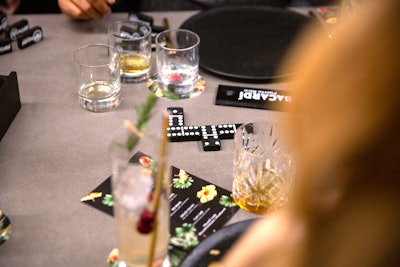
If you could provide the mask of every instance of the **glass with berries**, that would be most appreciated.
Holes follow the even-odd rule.
[[[133,133],[129,133],[122,138],[118,138],[112,145],[113,170],[112,183],[112,189],[114,201],[114,214],[116,221],[116,229],[117,245],[119,253],[119,261],[129,267],[145,267],[150,266],[154,267],[165,266],[169,266],[168,255],[169,227],[170,216],[168,198],[168,182],[170,179],[170,172],[165,158],[160,159],[156,151],[159,145],[158,139],[150,135],[146,135],[138,140]],[[162,174],[162,182],[161,191],[156,192],[156,184],[161,160],[165,163],[160,166],[165,166]],[[139,144],[131,151],[132,142],[136,142]],[[149,266],[149,259],[152,255],[152,264]]]
[[[172,29],[161,32],[155,37],[156,49],[156,66],[157,74],[151,77],[147,84],[149,89],[156,95],[161,98],[174,99],[184,99],[196,97],[204,91],[205,87],[205,82],[199,73],[199,63],[200,58],[199,54],[200,38],[196,33],[185,29]]]

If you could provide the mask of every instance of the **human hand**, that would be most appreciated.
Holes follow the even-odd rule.
[[[111,9],[109,5],[115,4],[115,0],[58,0],[58,4],[62,12],[72,19],[79,19],[83,20],[96,19],[100,19],[107,15],[111,13]]]
[[[18,7],[20,3],[20,0],[2,0],[4,1],[0,1],[0,14],[3,14],[8,15],[13,14]]]

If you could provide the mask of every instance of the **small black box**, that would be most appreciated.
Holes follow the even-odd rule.
[[[3,137],[17,114],[21,107],[18,83],[17,76],[17,72],[11,72],[9,76],[0,76],[0,142]]]
[[[4,30],[8,27],[8,23],[7,16],[2,14],[0,14],[0,36]]]
[[[0,55],[6,54],[7,53],[11,53],[12,51],[12,43],[11,39],[7,38],[4,38],[0,37]]]

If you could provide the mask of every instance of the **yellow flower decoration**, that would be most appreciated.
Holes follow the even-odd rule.
[[[181,169],[180,168],[179,175],[179,182],[181,183],[185,183],[187,180],[189,176],[189,174],[185,171]]]
[[[88,194],[85,197],[81,198],[81,202],[83,202],[91,200],[92,202],[96,202],[95,201],[96,198],[100,198],[102,196],[102,192],[92,192]]]
[[[109,263],[114,263],[118,261],[119,259],[119,252],[117,248],[116,248],[112,249],[112,250],[108,256],[107,261]]]
[[[208,185],[207,186],[203,186],[201,190],[197,192],[197,196],[200,200],[201,203],[205,203],[210,201],[214,199],[217,195],[216,185]]]

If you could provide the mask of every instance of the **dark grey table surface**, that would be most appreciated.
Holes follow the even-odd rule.
[[[0,266],[106,266],[106,259],[111,249],[115,247],[114,222],[112,217],[81,203],[80,199],[107,178],[111,173],[111,165],[108,150],[112,138],[123,131],[124,119],[136,120],[136,115],[133,106],[144,101],[148,91],[145,83],[122,85],[122,104],[114,111],[103,113],[94,113],[84,110],[78,105],[75,84],[75,71],[72,55],[75,49],[83,45],[93,43],[107,43],[106,28],[113,20],[128,18],[126,13],[115,13],[100,21],[75,22],[62,15],[15,15],[8,18],[11,23],[23,18],[27,18],[31,26],[39,25],[43,27],[44,41],[21,51],[14,44],[12,53],[0,56],[0,75],[7,75],[12,71],[17,71],[22,107],[11,126],[0,143],[0,209],[8,215],[12,223],[13,231],[10,239],[0,247]],[[225,80],[207,73],[201,73],[206,81],[206,91],[196,98],[178,101],[166,100],[158,101],[148,127],[156,128],[160,123],[161,114],[170,106],[184,107],[186,123],[199,125],[244,122],[255,119],[281,120],[285,116],[281,112],[214,105],[218,84],[250,86],[260,88],[285,89],[288,84],[248,84]],[[215,152],[203,152],[200,142],[170,143],[171,164],[227,189],[231,189],[231,178],[233,140],[222,140],[222,150]],[[155,24],[161,25],[163,17],[169,18],[171,28],[175,28],[197,11],[153,12]],[[257,216],[240,210],[227,224],[255,217]]]

